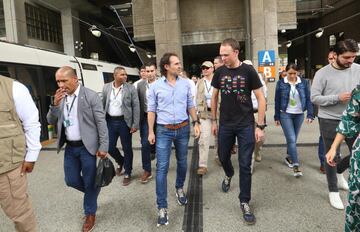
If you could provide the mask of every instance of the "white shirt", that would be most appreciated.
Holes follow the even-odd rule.
[[[13,94],[14,103],[17,114],[22,124],[25,135],[26,143],[26,150],[25,161],[30,162],[35,162],[37,159],[41,149],[40,136],[41,129],[41,125],[39,121],[39,113],[27,88],[22,84],[14,80],[12,90]]]
[[[207,107],[211,108],[211,100],[213,89],[213,87],[211,85],[211,81],[209,81],[206,79],[204,79],[205,89],[205,96]]]
[[[64,120],[69,120],[71,124],[71,125],[65,128],[65,133],[67,140],[72,141],[78,141],[82,139],[81,137],[79,125],[78,114],[78,97],[80,89],[80,84],[78,84],[78,86],[73,95],[66,95],[64,99]]]
[[[267,99],[267,94],[268,90],[265,82],[262,77],[262,75],[258,74],[259,76],[259,78],[263,86],[262,85],[261,89],[264,95],[265,99]],[[251,92],[251,96],[253,107],[254,110],[258,110],[258,102],[256,96],[252,90]]]
[[[146,80],[141,78],[140,79],[134,82],[133,85],[135,88],[136,90],[137,88],[138,83],[142,81],[142,80]]]
[[[192,96],[194,106],[196,106],[196,86],[194,82],[195,81],[190,80],[192,79],[186,78],[190,83],[190,85]]]
[[[288,83],[290,84],[291,89],[290,89],[288,106],[287,107],[286,112],[292,114],[299,114],[303,113],[302,108],[300,96],[296,88],[296,84],[301,83],[301,80],[298,76],[295,84],[289,83],[288,80],[286,76],[284,79],[285,84],[286,83]]]
[[[109,106],[108,111],[107,113],[111,116],[119,116],[123,115],[121,108],[122,104],[122,89],[123,85],[122,85],[119,87],[115,88],[113,84],[112,83],[112,87],[109,100]]]

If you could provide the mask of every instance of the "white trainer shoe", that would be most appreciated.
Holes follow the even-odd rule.
[[[349,189],[348,183],[347,182],[343,175],[344,174],[337,174],[338,186],[338,188],[343,190],[348,191]]]
[[[331,206],[332,206],[337,209],[342,210],[344,209],[344,206],[340,197],[339,192],[329,192],[329,198]]]

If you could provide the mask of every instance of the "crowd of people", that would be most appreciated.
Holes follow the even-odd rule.
[[[139,130],[141,143],[141,157],[143,172],[139,180],[143,184],[149,183],[153,176],[151,161],[156,158],[156,200],[158,212],[157,226],[168,224],[167,180],[172,144],[175,148],[176,166],[175,196],[179,205],[186,205],[188,200],[184,186],[187,170],[188,143],[190,138],[191,124],[199,146],[199,160],[197,174],[201,176],[208,174],[208,162],[212,138],[215,142],[214,153],[215,161],[223,168],[225,175],[221,185],[222,192],[228,192],[235,172],[230,158],[236,141],[239,167],[239,206],[246,224],[255,224],[256,218],[250,206],[254,161],[262,161],[260,150],[265,138],[267,98],[266,82],[261,73],[257,73],[249,59],[241,62],[239,58],[240,45],[236,40],[229,38],[220,43],[219,56],[212,61],[204,61],[201,65],[202,78],[184,78],[184,72],[178,55],[174,53],[164,53],[159,62],[161,77],[157,77],[157,64],[149,63],[140,68],[140,80],[132,84],[128,83],[126,71],[123,67],[116,67],[113,74],[114,80],[104,85],[101,97],[95,92],[79,84],[77,75],[71,67],[65,66],[57,70],[55,77],[58,87],[47,115],[48,124],[57,125],[57,153],[65,144],[64,161],[65,184],[84,193],[83,203],[85,219],[82,230],[86,232],[93,230],[96,221],[97,201],[101,188],[95,186],[96,166],[97,158],[104,159],[110,154],[117,164],[117,175],[123,175],[123,187],[132,183],[133,156],[132,135]],[[337,209],[345,209],[339,194],[339,188],[349,191],[345,231],[355,231],[360,228],[359,183],[359,142],[357,138],[360,127],[359,119],[360,103],[360,65],[353,64],[358,47],[355,41],[348,39],[338,42],[329,55],[329,64],[316,72],[312,85],[299,75],[297,64],[289,63],[276,84],[274,117],[275,125],[281,125],[287,144],[285,162],[293,171],[293,175],[298,178],[302,176],[296,143],[303,121],[310,123],[318,116],[320,128],[319,150],[320,172],[326,174],[329,191],[330,205]],[[17,82],[0,76],[0,98],[6,109],[15,109],[0,113],[1,126],[0,141],[10,141],[13,147],[1,143],[0,162],[1,205],[7,216],[14,221],[17,231],[37,231],[37,223],[27,192],[26,173],[31,172],[41,148],[39,140],[40,126],[37,110],[26,88]],[[339,146],[344,139],[348,144],[350,156],[340,157]],[[341,173],[350,166],[349,185]],[[120,137],[122,152],[116,145]]]

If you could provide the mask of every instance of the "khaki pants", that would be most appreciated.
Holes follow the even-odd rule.
[[[200,128],[201,132],[199,140],[199,167],[207,167],[208,156],[212,134],[211,133],[211,129],[212,123],[211,119],[200,119]],[[215,137],[214,149],[216,156],[217,154],[217,137]]]
[[[0,204],[6,215],[15,223],[15,227],[17,231],[24,232],[33,232],[37,231],[37,227],[36,218],[34,213],[32,207],[29,197],[27,193],[27,179],[26,175],[20,177],[21,167],[20,167],[8,172],[0,174]]]

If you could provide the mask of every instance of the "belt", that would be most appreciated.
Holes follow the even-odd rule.
[[[164,125],[158,124],[161,126],[163,126],[168,129],[172,130],[176,130],[186,126],[190,123],[186,120],[187,121],[184,121],[178,124],[168,124]]]
[[[80,147],[85,145],[83,143],[82,140],[76,141],[70,141],[66,140],[67,145],[74,147]]]
[[[112,116],[108,114],[106,114],[106,119],[115,120],[124,120],[124,115],[118,116]]]

